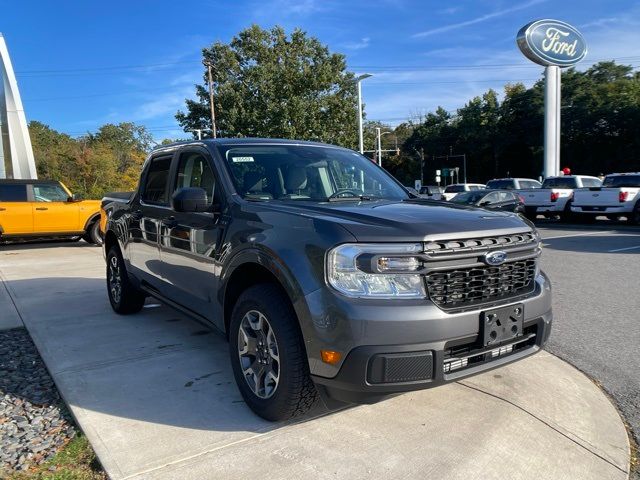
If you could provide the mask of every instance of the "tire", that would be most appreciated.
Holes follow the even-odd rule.
[[[260,417],[270,421],[280,421],[303,415],[315,405],[318,399],[318,394],[310,375],[307,358],[297,318],[289,300],[275,284],[260,284],[249,288],[242,293],[234,306],[229,326],[229,352],[235,380],[242,395],[249,408]],[[260,369],[257,376],[254,369]]]
[[[575,223],[575,215],[571,210],[571,203],[572,202],[568,201],[563,211],[559,216],[560,221],[566,223]]]
[[[89,227],[86,233],[82,237],[82,239],[89,243],[99,246],[102,246],[103,242],[103,237],[100,231],[100,222],[97,218]]]
[[[107,255],[106,281],[109,299],[112,309],[119,314],[130,314],[139,312],[143,307],[146,295],[136,288],[130,282],[122,256],[118,247],[114,246],[109,251]]]
[[[637,202],[634,207],[633,211],[631,213],[628,218],[629,223],[633,224],[634,225],[640,225],[640,202]]]

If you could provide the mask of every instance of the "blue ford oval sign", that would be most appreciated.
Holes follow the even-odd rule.
[[[571,66],[583,59],[587,52],[587,45],[581,33],[575,28],[567,23],[555,20],[545,19],[531,22],[520,29],[517,36],[517,44],[525,56],[534,62],[544,66],[553,65],[563,67]]]

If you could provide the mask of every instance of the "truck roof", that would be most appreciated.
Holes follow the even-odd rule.
[[[274,138],[225,138],[193,140],[172,143],[165,145],[159,145],[152,150],[155,152],[160,151],[165,149],[169,150],[184,145],[207,145],[214,146],[263,144],[305,145],[320,146],[338,148],[343,148],[338,146],[321,142],[298,140]]]

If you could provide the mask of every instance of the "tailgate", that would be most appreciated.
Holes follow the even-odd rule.
[[[620,194],[620,188],[612,188],[593,187],[589,188],[585,188],[574,190],[574,196],[573,205],[578,207],[583,206],[620,206],[619,196]]]

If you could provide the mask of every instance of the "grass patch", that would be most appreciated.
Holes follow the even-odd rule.
[[[1,477],[10,480],[107,480],[107,476],[102,469],[86,437],[80,433],[75,437],[50,460],[27,471],[19,472],[5,473],[6,477]]]

